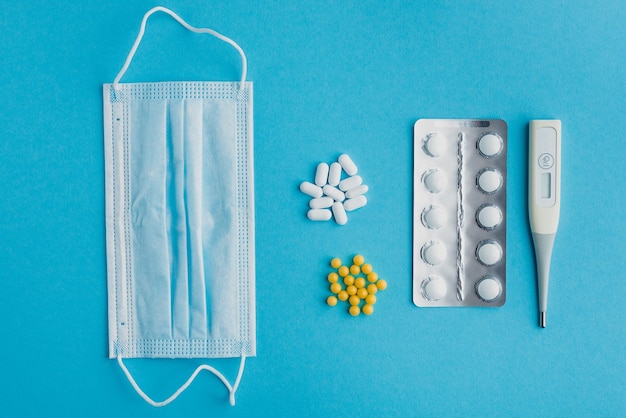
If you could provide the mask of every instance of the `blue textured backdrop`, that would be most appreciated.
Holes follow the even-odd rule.
[[[356,1],[244,2],[169,1],[165,3],[193,25],[212,27],[237,41],[248,54],[250,79],[255,83],[255,125],[258,357],[249,360],[234,408],[228,406],[226,391],[214,377],[204,374],[174,404],[157,411],[137,397],[113,360],[108,360],[104,215],[104,179],[101,84],[114,80],[135,38],[143,13],[156,4],[144,1],[64,1],[55,5],[38,0],[26,2],[4,2],[0,10],[0,83],[3,99],[0,115],[0,316],[2,320],[0,417],[31,417],[60,413],[66,416],[419,416],[626,416],[626,258],[623,252],[626,147],[623,136],[626,107],[626,5],[621,1],[388,1]],[[411,303],[412,124],[420,118],[501,118],[509,122],[507,304],[499,309],[422,309]],[[563,124],[563,180],[561,221],[553,257],[548,329],[538,329],[533,255],[526,210],[527,123],[533,118],[559,118]],[[237,80],[240,69],[237,53],[218,41],[189,33],[163,15],[155,15],[124,81]],[[370,188],[368,206],[352,215],[346,226],[310,223],[305,217],[307,201],[296,186],[311,177],[318,161],[331,161],[343,151],[353,156]],[[350,318],[342,309],[325,307],[327,261],[333,256],[347,257],[361,251],[389,284],[371,317]],[[139,382],[156,398],[164,398],[183,382],[198,360],[128,361]],[[238,361],[214,361],[233,380]]]

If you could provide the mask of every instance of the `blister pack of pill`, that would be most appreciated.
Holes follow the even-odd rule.
[[[500,307],[506,299],[506,203],[507,125],[503,120],[447,119],[419,119],[414,126],[413,300],[418,307],[469,306]]]

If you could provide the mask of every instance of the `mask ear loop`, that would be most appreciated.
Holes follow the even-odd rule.
[[[239,370],[234,385],[231,385],[225,377],[216,369],[208,365],[202,365],[198,366],[186,382],[177,389],[170,397],[163,401],[158,402],[149,397],[138,385],[123,362],[122,357],[118,355],[117,360],[120,367],[137,393],[148,403],[155,407],[162,407],[167,405],[176,399],[182,392],[186,390],[193,381],[202,370],[206,370],[212,373],[219,378],[229,391],[229,398],[231,406],[235,406],[235,393],[239,385],[244,369],[246,356],[242,354]]]
[[[157,6],[149,10],[143,17],[138,35],[130,51],[122,68],[113,81],[113,86],[115,90],[119,90],[119,82],[127,70],[142,39],[144,34],[148,18],[153,14],[160,11],[169,15],[184,27],[190,31],[202,34],[209,34],[233,46],[240,54],[242,61],[242,74],[240,84],[240,93],[244,88],[247,72],[247,60],[244,52],[240,46],[233,40],[209,28],[198,28],[190,25],[171,10],[161,6]]]

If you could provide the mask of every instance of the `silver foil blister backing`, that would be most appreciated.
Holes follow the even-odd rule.
[[[462,119],[420,119],[415,123],[414,132],[413,302],[420,307],[466,306],[498,307],[504,305],[506,298],[506,197],[507,125],[503,120]],[[485,208],[484,217],[490,220],[500,217],[500,222],[495,225],[481,225],[478,215]],[[436,216],[427,216],[434,207]],[[488,152],[481,152],[481,147]]]

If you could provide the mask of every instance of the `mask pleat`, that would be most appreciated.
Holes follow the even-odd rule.
[[[236,115],[236,102],[228,100],[206,100],[204,108],[204,133],[202,154],[204,170],[203,175],[204,188],[203,203],[207,215],[203,221],[203,250],[214,263],[207,262],[205,266],[205,275],[207,279],[208,327],[211,338],[217,340],[237,339],[239,335],[239,313],[237,275],[237,196]]]
[[[185,174],[185,199],[187,227],[187,262],[190,281],[191,308],[190,315],[190,339],[204,339],[208,338],[206,325],[207,319],[206,285],[204,270],[204,259],[202,249],[202,226],[204,209],[202,205],[203,185],[203,169],[202,152],[203,148],[202,133],[203,124],[202,117],[203,104],[201,99],[188,99],[183,102],[185,107],[184,118],[184,127],[185,131],[184,140]]]
[[[133,163],[130,173],[131,225],[132,245],[134,292],[136,296],[136,304],[134,312],[134,330],[137,339],[165,339],[171,337],[170,320],[171,316],[170,293],[170,257],[167,241],[166,188],[166,107],[164,101],[143,101],[139,100],[132,103],[130,123],[130,152]]]
[[[170,242],[171,260],[172,315],[172,334],[174,339],[189,339],[189,293],[187,241],[187,221],[185,199],[185,173],[184,140],[185,131],[184,126],[184,102],[178,99],[169,101],[169,148],[168,171],[169,175],[168,202],[168,211],[170,219]]]

